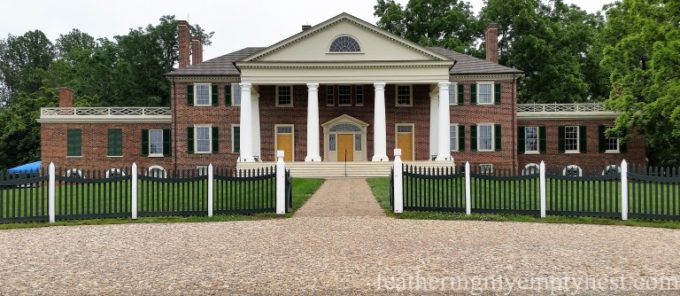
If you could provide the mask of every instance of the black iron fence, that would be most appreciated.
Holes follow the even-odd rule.
[[[56,170],[55,181],[55,217],[60,220],[73,219],[130,217],[131,213],[130,171],[127,167],[105,171],[83,170],[70,169],[66,170]]]
[[[484,171],[480,169],[475,169],[471,171],[471,211],[481,213],[513,213],[531,215],[538,215],[540,210],[539,191],[539,174],[515,175],[509,170],[502,170]]]
[[[0,172],[0,223],[21,222],[37,222],[48,221],[48,175],[46,171],[42,171],[30,174],[10,174],[6,172]]]
[[[166,173],[145,169],[141,169],[138,179],[137,195],[138,200],[137,203],[139,216],[170,216],[174,215],[185,216],[189,216],[204,215],[208,209],[207,202],[208,186],[207,182],[208,178],[206,172],[193,169],[191,170],[177,170]]]
[[[214,205],[215,213],[223,213],[235,214],[272,212],[276,212],[276,172],[275,167],[246,170],[217,169],[215,175],[215,182]]]
[[[465,211],[465,178],[464,174],[456,173],[453,167],[436,168],[426,168],[409,165],[404,165],[403,170],[404,203],[403,204],[404,210],[425,211]]]
[[[629,216],[634,218],[651,219],[680,220],[680,168],[631,166],[628,173]]]

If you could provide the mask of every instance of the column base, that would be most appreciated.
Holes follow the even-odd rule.
[[[237,162],[255,162],[255,158],[252,156],[242,156],[244,157],[239,157],[237,160]]]
[[[451,161],[453,159],[451,155],[437,155],[435,159],[435,161]]]
[[[372,157],[372,161],[374,162],[389,161],[389,158],[385,155],[375,155]]]
[[[314,155],[309,155],[305,157],[305,162],[321,162],[322,160],[320,156]]]

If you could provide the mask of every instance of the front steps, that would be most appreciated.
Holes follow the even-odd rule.
[[[377,162],[363,161],[361,162],[290,162],[285,164],[287,169],[289,169],[292,177],[309,178],[357,177],[388,177],[393,164],[391,161],[387,162]],[[418,161],[416,162],[403,162],[407,165],[415,165],[421,167],[450,167],[454,166],[454,162],[450,161],[445,162],[427,161]],[[250,169],[275,166],[275,162],[255,162],[243,163],[239,162],[236,169]]]

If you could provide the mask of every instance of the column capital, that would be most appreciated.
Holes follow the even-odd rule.
[[[438,82],[439,89],[440,88],[444,87],[448,88],[451,84],[451,82],[447,81],[441,81],[443,82]]]
[[[306,83],[307,87],[310,89],[315,89],[319,87],[319,83]]]
[[[242,89],[245,88],[250,88],[252,87],[252,83],[248,82],[242,82],[238,84],[240,85]]]
[[[387,85],[386,84],[385,82],[374,82],[374,87],[377,89],[385,89],[383,88]]]

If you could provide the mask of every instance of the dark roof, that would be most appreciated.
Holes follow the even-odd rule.
[[[263,47],[248,47],[243,49],[224,55],[205,61],[197,65],[191,65],[186,68],[178,69],[166,74],[169,76],[198,75],[206,76],[221,75],[233,75],[238,76],[240,73],[233,63],[253,54],[265,48]]]
[[[429,47],[428,49],[456,61],[449,73],[453,75],[458,74],[504,74],[523,73],[520,70],[495,63],[450,50],[445,48],[437,47]]]
[[[235,67],[234,63],[266,48],[263,47],[248,47],[222,56],[205,61],[197,65],[191,65],[183,69],[177,69],[167,74],[169,76],[182,76],[187,75],[191,76],[195,75],[200,76],[214,76],[223,75],[236,76],[240,75],[239,70]],[[438,47],[431,47],[427,49],[456,61],[456,63],[450,71],[451,75],[460,74],[503,74],[522,73],[522,71],[512,68],[504,66],[447,49]]]

